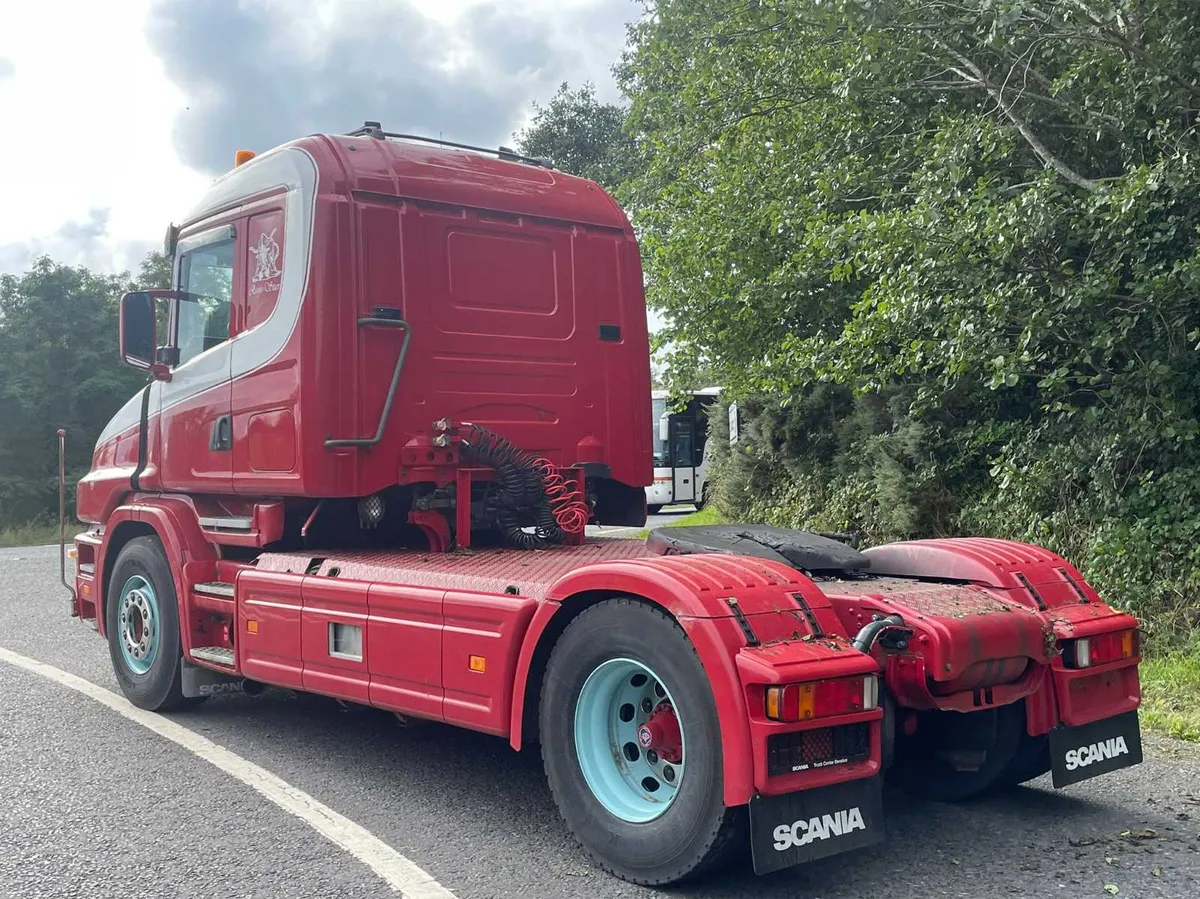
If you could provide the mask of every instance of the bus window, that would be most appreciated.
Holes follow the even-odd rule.
[[[666,467],[670,464],[668,460],[668,443],[660,437],[660,420],[667,410],[667,400],[663,398],[654,398],[652,402],[652,412],[651,419],[652,431],[651,444],[653,455],[653,465],[657,468]]]

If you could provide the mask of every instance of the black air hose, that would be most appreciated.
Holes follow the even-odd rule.
[[[499,506],[498,521],[507,542],[518,548],[531,549],[563,542],[564,534],[556,520],[543,487],[542,476],[532,457],[501,436],[477,425],[469,425],[470,430],[464,439],[464,447],[468,458],[496,470],[498,490],[496,497]],[[533,533],[526,532],[521,525],[523,513],[533,512],[537,525]]]

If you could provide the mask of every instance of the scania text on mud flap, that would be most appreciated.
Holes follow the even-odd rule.
[[[1057,784],[1138,761],[1136,620],[1108,607],[1067,561],[1034,546],[979,539],[908,542],[861,551],[823,536],[748,526],[654,532],[648,541],[585,538],[587,523],[644,525],[652,467],[648,338],[637,241],[623,212],[598,186],[521,157],[388,134],[371,122],[351,135],[314,135],[258,155],[245,152],[167,239],[174,288],[126,294],[120,306],[120,355],[149,379],[102,432],[76,502],[88,529],[76,537],[70,609],[106,638],[119,687],[136,706],[158,711],[275,685],[499,735],[516,750],[540,746],[550,790],[567,826],[600,867],[638,884],[667,884],[712,869],[748,840],[758,872],[871,845],[884,837],[880,795],[884,776],[919,795],[952,800],[1054,771]]]

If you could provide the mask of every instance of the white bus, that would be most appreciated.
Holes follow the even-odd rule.
[[[669,407],[670,395],[669,391],[652,391],[652,442],[654,461],[654,483],[646,489],[648,512],[655,515],[667,504],[694,504],[697,509],[702,508],[706,500],[705,481],[707,466],[706,450],[708,431],[707,409],[719,398],[721,389],[713,386],[692,393],[686,407],[679,409]]]

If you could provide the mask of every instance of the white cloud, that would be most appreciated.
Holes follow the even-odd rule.
[[[96,271],[136,271],[148,253],[161,247],[161,242],[134,239],[118,240],[109,235],[110,209],[96,208],[89,211],[83,220],[70,219],[49,235],[40,235],[0,245],[0,273],[15,273],[27,270],[38,257],[49,256],[56,261],[71,265],[81,265]]]
[[[163,77],[162,68],[142,37],[146,3],[136,0],[115,3],[33,3],[0,3],[0,55],[12,63],[14,74],[0,82],[0,122],[4,123],[0,152],[0,247],[6,247],[5,268],[22,255],[14,247],[49,248],[111,272],[126,267],[125,247],[160,244],[168,221],[202,192],[211,179],[184,167],[171,147],[170,122],[186,104],[183,96]],[[90,222],[93,210],[107,210],[103,237],[71,233],[71,222]],[[110,246],[113,257],[106,262],[96,246]]]
[[[593,78],[610,87],[608,70],[624,43],[625,19],[638,11],[632,0],[591,0],[562,3],[552,15],[542,0],[508,3],[460,2],[436,11],[422,0],[216,0],[201,5],[187,0],[156,0],[146,26],[150,45],[162,57],[167,75],[190,100],[175,124],[175,147],[186,163],[213,172],[223,170],[237,147],[263,149],[308,132],[349,130],[368,120],[381,121],[388,130],[420,133],[491,146],[509,141],[533,100],[546,99],[560,81]]]
[[[636,0],[219,0],[19,3],[0,1],[0,115],[5,139],[0,142],[0,271],[17,271],[39,252],[111,272],[137,266],[137,252],[158,247],[167,223],[179,219],[239,148],[261,149],[314,130],[343,130],[377,118],[391,129],[409,128],[490,145],[504,141],[524,122],[531,101],[548,99],[560,81],[595,80],[604,99],[617,97],[608,71],[624,44],[624,22],[641,12]]]

